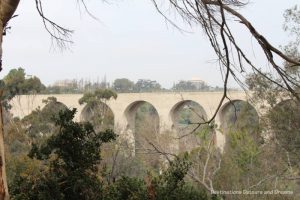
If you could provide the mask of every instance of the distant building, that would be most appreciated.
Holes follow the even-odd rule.
[[[65,79],[67,80],[62,80],[56,81],[53,85],[53,86],[64,87],[70,87],[74,85],[74,80],[69,80]]]

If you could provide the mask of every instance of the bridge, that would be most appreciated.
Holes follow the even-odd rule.
[[[133,131],[134,133],[135,115],[137,110],[142,104],[146,102],[152,105],[156,110],[159,118],[160,128],[160,132],[169,131],[174,131],[175,120],[174,122],[176,113],[180,107],[186,103],[191,102],[198,104],[202,109],[207,119],[211,118],[215,112],[219,104],[223,94],[222,92],[181,92],[179,93],[173,92],[167,93],[119,93],[117,99],[112,99],[106,102],[107,105],[111,110],[114,116],[114,125],[116,130],[118,128],[119,134],[127,134],[128,137],[134,140]],[[56,95],[24,95],[16,97],[11,101],[12,107],[11,111],[13,115],[21,118],[29,114],[38,107],[42,107],[45,105],[42,100],[52,96],[56,97],[58,102],[60,102],[70,108],[77,108],[77,113],[75,117],[75,121],[80,121],[82,112],[85,105],[79,105],[78,100],[84,95],[80,94],[58,94]],[[247,101],[247,97],[246,92],[238,91],[228,93],[229,98],[233,101]],[[223,104],[215,119],[216,123],[220,125],[224,116],[224,112],[226,112],[226,107],[230,104],[227,98]],[[219,146],[223,146],[225,140],[223,134],[217,132],[217,137],[216,141]]]

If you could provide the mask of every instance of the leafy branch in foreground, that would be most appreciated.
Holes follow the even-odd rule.
[[[95,132],[91,124],[87,123],[82,124],[72,121],[75,115],[76,109],[70,110],[67,109],[60,112],[58,117],[55,120],[55,125],[59,127],[59,131],[48,139],[46,143],[40,146],[33,145],[32,149],[29,154],[29,157],[44,161],[46,166],[43,172],[37,177],[17,177],[15,184],[17,185],[12,186],[12,195],[16,199],[21,199],[27,197],[30,199],[40,199],[40,195],[47,199],[97,199],[101,197],[100,193],[101,189],[101,182],[98,176],[99,170],[97,166],[101,159],[101,145],[116,139],[116,136],[112,130],[108,130],[98,133]],[[34,185],[33,190],[28,190],[27,194],[22,191],[27,190],[28,184]]]

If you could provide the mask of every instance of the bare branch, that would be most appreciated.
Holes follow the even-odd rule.
[[[293,66],[300,66],[300,61],[290,57],[274,46],[261,34],[253,26],[244,16],[237,11],[248,3],[246,1],[238,0],[182,0],[184,1],[169,0],[168,2],[187,23],[191,25],[200,25],[209,39],[210,43],[216,54],[219,60],[220,68],[222,74],[222,69],[225,69],[224,86],[228,80],[228,72],[243,89],[244,85],[238,76],[242,76],[247,71],[244,64],[251,67],[250,68],[278,86],[290,92],[296,99],[300,100],[299,95],[294,88],[300,86],[299,81],[290,76],[285,69],[275,62],[274,55],[275,55]],[[255,66],[237,42],[227,22],[229,18],[240,22],[249,32],[255,39],[264,53],[265,58],[267,59],[280,78],[280,80],[274,80],[266,75],[262,70]],[[157,2],[159,0],[152,0],[159,11],[164,17],[168,21],[172,24],[176,24],[166,16],[166,14],[159,9]],[[226,96],[226,92],[220,100],[221,106]],[[216,115],[213,115],[212,121],[214,119]],[[238,70],[237,74],[234,70]],[[237,63],[235,60],[237,57]]]
[[[43,8],[41,0],[35,0],[37,10],[42,19],[44,26],[46,30],[50,35],[52,39],[54,39],[56,43],[59,47],[63,49],[67,47],[68,44],[72,43],[71,36],[73,32],[74,31],[65,28],[59,25],[48,18],[45,15],[43,11]]]

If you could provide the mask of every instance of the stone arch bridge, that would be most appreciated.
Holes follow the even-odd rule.
[[[142,103],[146,102],[152,105],[156,110],[158,114],[160,126],[160,131],[172,130],[174,126],[174,114],[179,106],[188,101],[194,102],[202,107],[208,119],[212,117],[216,110],[219,104],[223,94],[222,92],[182,92],[178,93],[174,92],[170,93],[119,93],[117,99],[113,99],[106,102],[107,105],[111,110],[114,116],[114,123],[115,127],[121,128],[121,132],[127,131],[131,129],[131,133],[134,126],[135,113]],[[58,102],[65,104],[68,108],[77,108],[77,113],[75,117],[76,122],[80,120],[80,115],[85,105],[79,105],[78,100],[84,95],[80,94],[51,94],[49,95],[24,95],[16,97],[11,101],[12,107],[11,111],[13,115],[21,118],[29,114],[38,107],[42,107],[45,105],[42,100],[52,96],[56,97]],[[240,100],[245,101],[247,100],[247,96],[245,92],[239,91],[234,92],[229,92],[228,95],[232,101]],[[221,147],[224,142],[224,137],[217,133],[217,142]],[[216,117],[216,123],[220,124],[222,120],[222,112],[219,112]],[[228,105],[228,101],[226,98],[220,110],[221,111]]]

